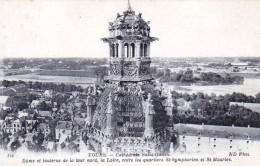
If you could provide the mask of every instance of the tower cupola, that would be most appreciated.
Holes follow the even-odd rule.
[[[150,36],[150,29],[149,22],[144,21],[140,12],[137,16],[128,1],[128,6],[126,11],[121,14],[118,13],[115,21],[109,23],[109,37],[105,38],[102,38],[103,41],[109,44],[109,74],[107,78],[108,81],[130,82],[136,82],[150,80],[152,79],[150,71],[150,65],[151,61],[150,56],[150,43],[158,39]]]

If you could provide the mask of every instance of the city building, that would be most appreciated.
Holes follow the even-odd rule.
[[[258,128],[245,127],[225,126],[206,125],[184,124],[179,123],[174,125],[174,130],[178,133],[179,137],[179,148],[180,152],[187,153],[211,153],[231,151],[238,151],[247,152],[256,147],[260,146],[260,129]]]

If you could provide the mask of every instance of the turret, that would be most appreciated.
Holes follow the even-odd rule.
[[[146,101],[144,110],[145,112],[145,127],[144,136],[148,138],[153,136],[154,135],[153,122],[153,117],[155,113],[154,108],[152,104],[151,94],[149,92],[148,97],[148,99]]]

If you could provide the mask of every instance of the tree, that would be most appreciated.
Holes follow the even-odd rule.
[[[260,93],[258,93],[255,95],[255,99],[257,103],[260,103]]]
[[[16,107],[21,110],[29,108],[28,107],[28,103],[25,101],[21,101],[17,103]]]
[[[107,68],[103,66],[99,66],[94,69],[94,73],[95,73],[98,79],[103,80],[105,75],[106,75]]]
[[[171,76],[171,72],[170,69],[166,68],[168,69],[165,69],[164,74],[164,76],[169,77]]]
[[[7,80],[3,80],[2,85],[5,87],[9,87],[10,85],[10,81]]]

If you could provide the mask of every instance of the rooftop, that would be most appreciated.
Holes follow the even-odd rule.
[[[0,105],[5,105],[7,101],[9,96],[0,96]]]

